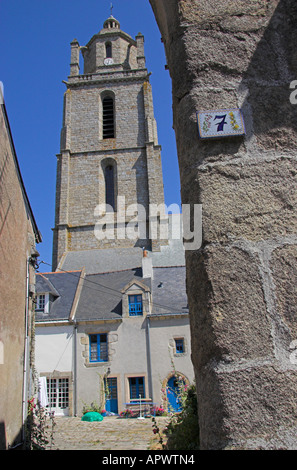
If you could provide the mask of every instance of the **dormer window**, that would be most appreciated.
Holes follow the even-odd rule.
[[[122,290],[123,297],[122,300],[122,314],[124,318],[143,317],[151,313],[151,294],[150,287],[145,283],[146,279],[142,282],[141,280],[133,278]]]
[[[49,294],[44,293],[42,294],[38,294],[36,298],[36,306],[35,311],[41,313],[48,313],[49,311]]]
[[[45,294],[41,294],[37,296],[36,311],[43,312],[45,311]]]
[[[129,316],[142,316],[143,314],[143,310],[142,295],[129,295]]]

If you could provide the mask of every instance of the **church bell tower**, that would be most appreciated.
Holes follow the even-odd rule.
[[[80,46],[75,38],[71,43],[71,55],[70,74],[65,84],[63,119],[60,150],[57,160],[56,205],[53,250],[53,269],[56,269],[65,254],[87,250],[121,249],[138,247],[157,252],[167,241],[149,233],[149,217],[151,205],[164,206],[164,197],[160,147],[158,143],[156,122],[154,116],[152,92],[144,54],[144,36],[139,33],[134,39],[122,30],[118,21],[111,15],[104,23],[102,29],[92,37],[86,46]],[[140,239],[126,236],[102,237],[95,236],[99,215],[114,223],[115,230],[121,228],[123,234],[127,226],[135,216],[127,209],[136,203],[143,208],[142,215],[146,230],[142,230]],[[157,217],[159,225],[165,218],[161,211]],[[80,73],[80,53],[83,58],[83,73]],[[106,222],[104,228],[108,232],[110,228]],[[106,215],[99,208],[105,207]]]

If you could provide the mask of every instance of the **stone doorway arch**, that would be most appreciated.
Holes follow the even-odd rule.
[[[167,376],[162,383],[162,406],[164,410],[171,412],[177,412],[181,411],[181,397],[184,392],[190,384],[189,380],[185,375],[180,372],[176,371],[171,371]]]

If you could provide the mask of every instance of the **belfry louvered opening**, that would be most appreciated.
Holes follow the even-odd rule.
[[[103,100],[102,105],[103,103],[103,139],[114,138],[115,136],[114,115],[114,101],[112,97],[108,96],[106,96]]]
[[[114,211],[115,209],[115,175],[114,166],[112,165],[108,165],[105,169],[105,193],[106,211],[108,212],[112,210]]]
[[[112,44],[109,42],[108,41],[105,45],[106,53],[106,58],[112,58]]]

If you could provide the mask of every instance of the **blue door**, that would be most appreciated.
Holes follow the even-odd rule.
[[[179,386],[179,382],[178,377],[174,376],[169,379],[169,380],[167,384],[167,391],[168,407],[168,411],[174,412],[178,412],[181,411],[181,406],[179,394],[180,392]]]
[[[107,378],[106,387],[106,403],[105,405],[106,411],[111,412],[116,414],[118,413],[118,409],[117,388],[117,378]]]

